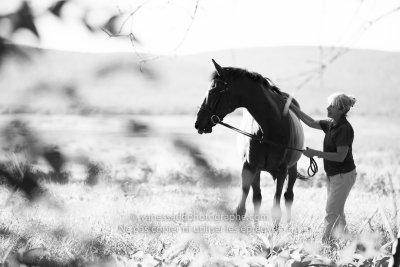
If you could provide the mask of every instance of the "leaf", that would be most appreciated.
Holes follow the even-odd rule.
[[[96,28],[92,27],[87,21],[86,19],[82,19],[82,22],[87,29],[91,32],[94,33],[96,30]]]
[[[213,168],[212,164],[209,161],[201,152],[199,148],[192,144],[182,139],[178,138],[174,140],[174,144],[176,148],[184,152],[188,153],[190,157],[193,161],[196,166],[200,168],[205,168],[203,169],[209,170]]]
[[[21,7],[16,13],[18,17],[18,24],[17,22],[15,26],[14,24],[14,31],[19,30],[17,29],[23,28],[27,29],[33,33],[39,39],[41,38],[40,37],[34,22],[34,17],[32,13],[32,11],[29,5],[26,1],[24,1]]]
[[[63,1],[59,1],[53,4],[48,10],[53,14],[59,18],[61,18],[61,13],[62,9],[68,1],[66,0],[61,0]]]
[[[40,185],[38,181],[38,177],[34,174],[29,166],[21,166],[23,167],[16,166],[18,169],[18,171],[12,172],[7,170],[6,166],[0,166],[0,176],[4,177],[7,185],[14,191],[20,190],[24,193],[28,200],[32,201],[38,199],[36,198],[42,195],[47,191]]]
[[[379,208],[379,212],[381,216],[383,223],[386,228],[392,239],[396,238],[395,237],[393,230],[392,230],[388,219],[382,207],[380,205]]]
[[[23,252],[21,256],[20,254],[20,262],[21,262],[28,265],[39,265],[40,263],[47,262],[48,259],[50,255],[49,251],[48,251],[44,248],[35,248]]]
[[[65,165],[65,160],[62,154],[57,147],[47,147],[43,154],[43,156],[48,162],[56,173],[61,173],[64,163]]]
[[[10,43],[8,40],[1,37],[0,38],[0,67],[3,62],[3,60],[7,57],[16,57],[16,58],[24,61],[28,61],[30,59],[29,55],[17,46]]]
[[[386,256],[380,259],[375,262],[374,266],[385,267],[390,267],[389,264],[389,262],[391,258],[390,256]],[[393,267],[399,265],[394,265],[393,263]]]
[[[90,186],[93,186],[99,183],[99,175],[105,171],[101,165],[101,164],[96,163],[92,162],[89,162],[86,166],[88,175],[84,183]]]
[[[86,12],[85,16],[83,16],[81,20],[84,25],[89,31],[93,33],[96,32],[97,28],[96,28],[89,24],[87,17],[88,16],[88,12]]]
[[[137,134],[146,135],[148,134],[150,130],[148,125],[145,123],[131,119],[131,120],[128,121],[128,127],[127,125],[128,131],[129,133],[137,135]]]
[[[264,245],[265,250],[269,251],[268,252],[268,254],[271,248],[271,244],[267,237],[265,235],[261,234],[257,234],[257,236],[262,242],[263,247]]]
[[[118,26],[116,22],[119,17],[119,15],[115,15],[111,17],[110,18],[101,28],[102,28],[108,32],[108,34],[113,35],[111,36],[115,35],[120,34],[120,32],[117,28]]]

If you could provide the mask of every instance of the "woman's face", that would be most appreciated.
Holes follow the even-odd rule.
[[[334,120],[338,120],[343,114],[344,113],[343,110],[340,109],[334,105],[330,104],[327,108],[327,113],[328,117],[334,119]]]

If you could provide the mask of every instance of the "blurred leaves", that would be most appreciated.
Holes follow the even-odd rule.
[[[200,150],[199,148],[192,144],[182,139],[176,139],[172,142],[176,148],[182,152],[188,155],[193,162],[197,170],[198,170],[203,174],[202,176],[205,180],[206,184],[217,185],[223,185],[230,184],[232,179],[230,175],[224,173],[218,172],[215,168],[209,161],[206,157]]]
[[[36,19],[48,13],[52,14],[62,20],[64,9],[71,0],[60,0],[62,1],[57,1],[50,5],[45,12],[37,12],[35,13],[31,6],[29,1],[22,1],[21,5],[14,11],[9,13],[0,15],[0,61],[6,54],[4,44],[7,43],[3,40],[8,40],[12,41],[14,34],[21,29],[25,29],[33,34],[39,41],[41,37],[37,28]],[[92,10],[81,4],[77,1],[73,1],[76,5],[79,8],[83,11],[84,15],[80,17],[80,22],[92,33],[99,31],[102,29],[106,31],[111,37],[116,37],[121,31],[117,29],[122,26],[118,24],[118,19],[122,14],[113,14],[105,15],[104,22],[100,24],[88,21],[88,17]],[[132,42],[138,42],[137,38],[131,33],[125,36],[129,36]],[[95,8],[98,9],[102,9],[101,5]]]
[[[83,25],[91,32],[93,33],[96,32],[96,28],[90,25],[86,19],[85,16],[82,20]]]
[[[0,67],[6,57],[17,55],[20,58],[29,59],[29,54],[22,51],[17,45],[13,45],[13,39],[16,33],[23,29],[32,34],[40,43],[41,39],[40,32],[37,27],[37,20],[45,15],[50,13],[61,20],[70,15],[64,12],[69,3],[73,2],[73,7],[80,9],[82,14],[74,17],[77,22],[88,30],[92,34],[96,34],[102,30],[110,37],[121,37],[128,38],[133,45],[138,44],[139,40],[131,28],[127,33],[122,34],[121,32],[127,22],[133,19],[134,14],[143,6],[139,5],[135,11],[129,13],[127,18],[122,22],[120,18],[126,14],[118,10],[119,13],[114,12],[110,12],[109,8],[101,5],[97,5],[89,8],[77,0],[65,0],[53,2],[44,11],[40,10],[34,10],[29,1],[24,0],[21,4],[15,11],[5,14],[0,15]],[[155,72],[147,66],[144,66],[144,61],[130,66],[125,65],[122,69],[126,68],[145,76],[149,81],[158,78]],[[120,62],[115,66],[99,71],[99,75],[111,73],[112,71],[121,70]],[[101,15],[99,20],[99,13]]]
[[[28,200],[32,201],[36,199],[43,194],[45,190],[38,181],[38,178],[29,166],[24,166],[15,168],[11,171],[3,163],[0,167],[0,174],[5,180],[7,185],[14,191],[18,190],[24,193]]]
[[[159,75],[155,72],[154,68],[150,68],[146,65],[140,64],[135,63],[137,62],[125,62],[117,61],[119,62],[111,63],[102,67],[97,70],[97,77],[103,78],[107,78],[110,75],[114,74],[118,74],[122,71],[125,71],[133,75],[136,73],[139,73],[143,75],[149,80],[157,80]]]
[[[128,122],[127,129],[129,134],[138,135],[148,135],[150,130],[150,127],[145,123],[132,119],[131,118]]]
[[[3,167],[3,175],[7,178],[10,185],[23,190],[30,197],[33,191],[32,190],[40,186],[36,184],[39,179],[49,180],[58,183],[67,183],[69,178],[67,174],[62,171],[66,161],[64,156],[58,147],[53,145],[44,145],[33,129],[23,120],[14,119],[7,124],[2,130],[1,134],[8,145],[4,148],[9,152],[10,162]],[[53,171],[47,174],[31,168],[30,164],[40,157],[42,157],[49,164]],[[21,154],[24,163],[20,164],[17,159],[17,154]],[[22,182],[17,178],[22,176]],[[11,174],[6,171],[11,169]]]
[[[120,34],[120,30],[118,28],[121,26],[117,24],[117,21],[119,17],[119,15],[115,15],[111,17],[107,21],[102,28],[110,35],[115,35]]]
[[[60,18],[61,18],[61,12],[63,8],[68,1],[67,0],[64,0],[56,2],[51,6],[50,6],[48,10],[57,17]]]
[[[13,57],[24,61],[28,61],[30,59],[28,54],[20,48],[16,46],[11,45],[8,40],[5,39],[0,36],[0,67],[3,63],[5,58],[9,57]]]
[[[61,153],[58,148],[53,146],[54,147],[49,147],[44,151],[43,156],[52,167],[55,172],[60,173],[61,173],[64,163],[65,165],[65,160],[63,155]]]
[[[34,22],[34,17],[31,9],[29,5],[26,1],[24,1],[21,7],[16,13],[17,19],[17,21],[14,25],[14,31],[15,31],[21,28],[24,28],[30,31],[38,38],[40,38],[38,31]]]
[[[3,15],[0,16],[0,22],[4,22],[5,19],[8,22],[11,27],[11,31],[10,33],[11,35],[20,29],[27,29],[39,39],[40,37],[34,21],[34,16],[31,8],[28,3],[29,2],[23,1],[20,7],[15,12]]]
[[[10,40],[12,40],[14,33],[21,29],[26,29],[39,39],[40,39],[39,33],[36,27],[32,10],[27,1],[23,1],[20,7],[14,12],[2,15],[0,15],[0,26],[2,27],[0,31],[0,66],[6,57],[15,56],[20,59],[26,60],[30,58],[23,50],[11,44]]]
[[[213,167],[206,157],[204,155],[197,147],[182,139],[175,139],[174,142],[175,147],[180,150],[189,154],[189,155],[197,167],[202,168],[206,170],[210,170],[214,168]]]
[[[87,177],[85,181],[85,184],[91,186],[97,185],[99,183],[101,176],[106,174],[106,171],[103,165],[99,163],[92,162],[88,162],[84,165],[86,165]]]

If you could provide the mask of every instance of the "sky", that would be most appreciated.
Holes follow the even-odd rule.
[[[96,0],[71,0],[63,11],[61,20],[44,11],[54,0],[31,0],[30,3],[38,16],[36,22],[41,38],[40,43],[27,33],[17,33],[12,40],[18,43],[41,46],[46,48],[90,52],[133,51],[166,54],[187,54],[224,49],[273,46],[341,46],[353,48],[393,51],[400,51],[400,11],[394,12],[400,5],[400,0],[236,0]],[[131,43],[127,37],[110,37],[102,31],[92,35],[79,21],[87,13],[88,21],[94,25],[101,25],[109,16],[118,12],[123,14],[119,22],[122,27],[121,34],[133,33],[140,42]],[[12,10],[18,1],[14,0],[1,0],[0,10]],[[129,13],[137,10],[135,14],[129,18]]]

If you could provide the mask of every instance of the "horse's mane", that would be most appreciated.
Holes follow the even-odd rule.
[[[231,78],[233,79],[242,78],[248,78],[258,83],[260,83],[269,88],[276,93],[281,94],[282,94],[281,90],[269,79],[256,72],[251,72],[245,69],[240,68],[228,67],[227,68],[223,68],[225,74]],[[214,71],[211,78],[214,79],[219,77],[217,72],[215,71]]]
[[[232,79],[244,78],[248,78],[254,81],[263,85],[267,88],[268,88],[273,92],[278,94],[282,96],[289,97],[289,94],[280,90],[269,78],[267,78],[256,72],[251,72],[245,69],[239,68],[229,67],[225,67],[223,68],[224,72],[224,76],[225,75]],[[215,79],[219,77],[218,73],[215,70],[212,74],[211,79]],[[298,102],[293,98],[292,100],[295,105],[299,106]]]

